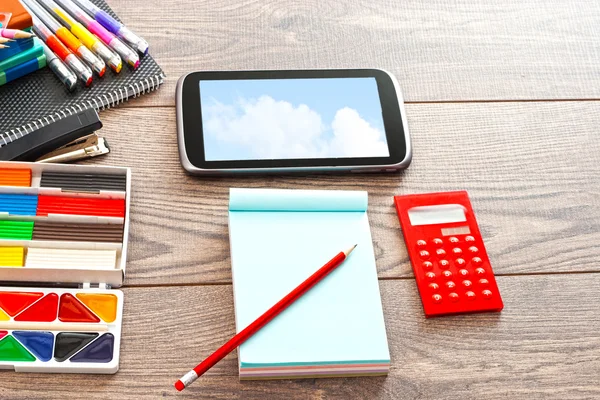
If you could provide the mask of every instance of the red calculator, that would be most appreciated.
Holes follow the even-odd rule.
[[[460,313],[499,311],[504,307],[484,244],[466,191],[449,192],[398,196],[393,197],[400,221],[426,317]]]

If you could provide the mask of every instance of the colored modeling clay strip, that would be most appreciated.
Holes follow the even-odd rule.
[[[97,216],[116,217],[125,218],[125,199],[101,199],[79,198],[56,196],[39,196],[37,212],[37,216],[46,216],[50,214],[59,214],[82,215]]]
[[[38,201],[38,197],[34,195],[11,194],[0,194],[0,213],[7,213],[10,215],[18,215],[31,216],[35,215]]]
[[[24,264],[25,252],[25,248],[21,247],[0,247],[0,267],[22,267]]]
[[[118,243],[123,241],[123,225],[119,224],[90,224],[68,223],[60,223],[45,221],[36,221],[34,226],[33,235],[33,240],[49,240],[97,242],[111,242]]]
[[[0,239],[28,240],[31,240],[34,225],[34,221],[20,221],[4,220],[0,220]]]
[[[41,187],[53,187],[71,191],[97,191],[101,190],[108,191],[126,191],[126,175],[92,174],[81,174],[57,172],[42,172]]]
[[[31,187],[31,170],[27,169],[4,169],[0,168],[0,186],[8,186]]]

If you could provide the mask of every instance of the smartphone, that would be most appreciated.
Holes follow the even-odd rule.
[[[185,170],[192,174],[280,173],[293,172],[390,172],[405,168],[410,164],[412,153],[401,91],[395,78],[388,72],[376,69],[332,69],[328,70],[298,70],[194,72],[180,77],[176,91],[177,126],[180,160]]]

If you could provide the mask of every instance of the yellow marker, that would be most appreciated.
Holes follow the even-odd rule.
[[[25,252],[25,248],[21,247],[0,247],[0,267],[24,267]]]
[[[88,48],[100,56],[115,72],[119,73],[122,68],[122,61],[119,55],[111,50],[81,24],[70,17],[65,11],[57,7],[55,7],[51,10],[58,15],[62,19],[73,34]]]
[[[0,307],[0,321],[6,321],[10,320],[10,318]]]
[[[117,316],[117,306],[118,300],[116,296],[112,294],[83,293],[79,293],[75,296],[106,323],[111,323],[115,321]]]

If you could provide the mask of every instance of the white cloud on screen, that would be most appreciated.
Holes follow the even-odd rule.
[[[213,103],[203,108],[203,122],[205,134],[211,136],[218,142],[237,145],[246,151],[246,158],[253,159],[303,158],[352,157],[365,157],[390,156],[384,133],[370,125],[356,110],[346,107],[339,109],[330,125],[325,124],[320,114],[303,104],[295,106],[285,101],[278,101],[269,96],[262,96],[257,99],[247,99],[241,98],[233,105],[225,105],[213,99]],[[223,154],[213,154],[215,159],[231,159]],[[207,155],[210,150],[207,145]]]

